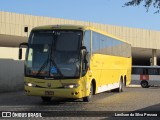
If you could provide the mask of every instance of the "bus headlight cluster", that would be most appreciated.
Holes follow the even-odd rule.
[[[35,87],[36,85],[32,83],[27,83],[26,81],[25,85],[31,87]]]
[[[63,88],[76,88],[80,85],[78,84],[68,84],[63,86],[65,87]]]

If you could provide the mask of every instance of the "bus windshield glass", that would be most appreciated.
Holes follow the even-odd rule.
[[[80,54],[82,39],[82,31],[63,30],[59,30],[45,31],[40,30],[36,31],[32,31],[29,40],[29,45],[27,50],[25,68],[25,74],[26,76],[39,77],[47,77],[55,79],[60,78],[58,79],[67,78],[78,78],[80,75]]]

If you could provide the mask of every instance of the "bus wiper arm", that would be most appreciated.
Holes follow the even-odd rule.
[[[57,71],[62,78],[64,78],[64,77],[60,70],[57,66],[54,60],[54,59],[51,58],[51,61],[53,65],[57,68]]]
[[[65,77],[63,75],[57,66],[53,58],[54,58],[53,53],[55,51],[52,51],[54,47],[55,48],[56,47],[58,35],[58,32],[55,32],[54,30],[53,35],[54,33],[53,40],[55,40],[54,44],[52,40],[52,42],[51,49],[52,47],[51,53],[51,58],[50,59],[52,63],[57,69],[57,71],[62,78]]]
[[[43,69],[48,65],[49,61],[49,54],[48,57],[41,67],[40,68],[37,73],[36,76],[38,76]]]

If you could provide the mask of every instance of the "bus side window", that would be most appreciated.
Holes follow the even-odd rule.
[[[143,69],[143,74],[146,75],[148,74],[148,69]]]

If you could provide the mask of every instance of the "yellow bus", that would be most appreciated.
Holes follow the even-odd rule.
[[[85,26],[63,25],[50,25],[48,26],[42,26],[34,28],[32,30],[29,37],[28,43],[21,43],[19,47],[19,59],[23,58],[22,57],[22,47],[27,46],[26,56],[25,61],[25,91],[26,95],[33,96],[40,96],[43,101],[50,101],[52,97],[75,98],[82,98],[84,102],[90,101],[93,95],[99,93],[110,90],[119,92],[123,91],[123,87],[129,84],[131,80],[131,45],[128,43],[114,36],[98,30],[94,28]]]

